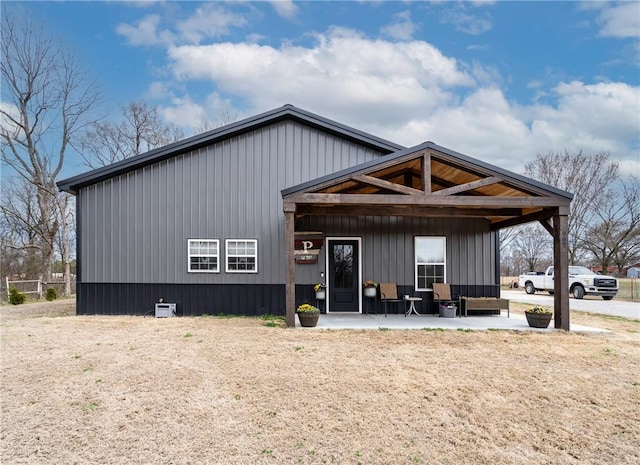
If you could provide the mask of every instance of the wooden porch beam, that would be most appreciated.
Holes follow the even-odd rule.
[[[554,229],[550,219],[540,219],[539,222],[545,229],[549,234],[553,236],[554,234]]]
[[[367,194],[339,194],[305,193],[292,196],[284,200],[295,204],[334,205],[394,205],[398,206],[411,205],[434,206],[475,207],[498,208],[538,208],[559,207],[557,199],[546,197],[523,197],[501,196],[444,196],[431,194],[419,195]]]
[[[383,179],[377,178],[368,175],[360,174],[352,177],[353,180],[385,189],[397,192],[402,194],[415,195],[420,195],[424,192],[413,188],[388,181]]]
[[[433,193],[433,195],[451,195],[489,185],[498,183],[502,181],[500,178],[493,176],[481,179],[464,184],[458,185],[440,190]]]
[[[503,208],[497,209],[479,208],[434,207],[409,205],[403,206],[384,205],[374,206],[363,206],[341,205],[328,206],[320,205],[300,205],[297,209],[297,214],[301,216],[307,215],[316,216],[396,216],[419,217],[467,217],[482,218],[491,216],[506,217],[514,217],[521,214],[521,209],[515,208]]]
[[[545,209],[540,211],[518,216],[520,217],[505,220],[494,223],[491,228],[493,230],[497,230],[518,225],[535,221],[540,221],[549,219],[553,216],[553,212],[549,209]]]

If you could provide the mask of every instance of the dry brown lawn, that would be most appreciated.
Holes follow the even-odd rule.
[[[260,319],[202,317],[198,318],[77,317],[71,301],[0,307],[2,363],[1,464],[14,464],[582,464],[640,464],[640,322],[573,314],[573,321],[613,329],[611,333],[587,334],[555,332],[383,330],[374,331],[296,330],[268,326]]]

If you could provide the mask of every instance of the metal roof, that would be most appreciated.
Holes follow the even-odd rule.
[[[292,119],[307,125],[312,126],[371,147],[391,153],[404,148],[402,146],[291,105],[286,105],[242,120],[150,151],[82,174],[59,181],[57,185],[60,190],[75,194],[82,188],[181,154],[208,145],[287,119]]]

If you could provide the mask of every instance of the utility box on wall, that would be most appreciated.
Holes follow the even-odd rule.
[[[161,318],[174,317],[176,310],[176,303],[155,303],[155,318]]]

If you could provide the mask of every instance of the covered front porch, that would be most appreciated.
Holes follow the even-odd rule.
[[[448,318],[443,318],[435,314],[411,315],[406,317],[402,314],[389,314],[386,318],[384,314],[334,313],[321,315],[315,328],[303,328],[296,320],[296,328],[307,330],[422,330],[430,331],[445,330],[473,331],[480,330],[537,331],[556,331],[551,324],[547,329],[532,328],[528,324],[524,315],[511,312],[509,318],[505,311],[500,315],[488,315]],[[598,328],[575,324],[571,326],[571,331],[586,332],[599,332],[606,331]]]
[[[457,221],[456,232],[476,238],[480,233],[496,235],[500,229],[535,221],[543,225],[553,238],[554,262],[556,273],[554,296],[554,327],[570,330],[568,275],[568,216],[572,194],[565,192],[452,151],[431,142],[422,144],[282,191],[284,218],[286,278],[286,322],[289,327],[295,326],[296,297],[295,238],[297,220],[306,217],[397,217]],[[484,285],[490,280],[497,285],[499,269],[499,257],[492,266],[479,272],[471,278],[458,272],[459,279],[448,277],[443,281],[457,285]],[[401,250],[411,248],[416,229],[408,226]],[[377,266],[394,267],[395,254],[388,254],[379,261]],[[471,239],[464,250],[464,257],[473,257],[477,246]],[[488,251],[483,258],[478,256],[474,263],[459,261],[465,266],[492,260]],[[390,276],[385,281],[407,286],[411,281]],[[414,291],[429,291],[429,281],[419,287],[415,278]],[[393,227],[388,227],[381,235],[388,237],[396,233]],[[483,222],[482,231],[473,230],[472,223]],[[469,297],[499,297],[492,295],[463,294]],[[496,256],[499,245],[495,239],[493,249]]]

